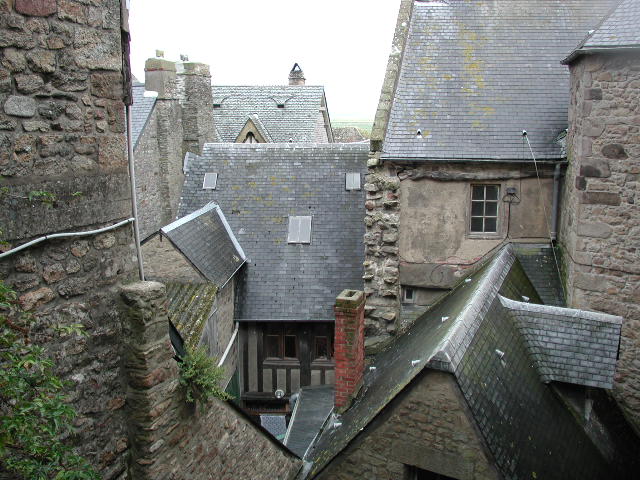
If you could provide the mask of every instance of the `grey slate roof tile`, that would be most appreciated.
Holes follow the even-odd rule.
[[[211,314],[215,301],[217,286],[207,283],[191,284],[167,282],[168,315],[169,319],[179,331],[186,345],[192,349],[198,346],[205,326]]]
[[[224,215],[219,207],[212,202],[162,228],[161,233],[169,239],[172,243],[193,265],[208,280],[218,287],[223,286],[245,262],[246,257],[228,224]]]
[[[156,99],[155,97],[144,97],[145,88],[144,84],[139,82],[134,81],[132,86],[133,100],[133,104],[131,109],[132,125],[132,139],[134,147],[135,148],[151,114],[155,105]]]
[[[365,173],[369,146],[354,144],[206,144],[202,156],[191,158],[182,193],[178,215],[185,215],[211,201],[216,201],[227,214],[228,221],[249,259],[243,273],[243,282],[237,315],[238,320],[316,320],[333,321],[332,307],[339,292],[346,288],[363,289],[364,191],[345,191],[345,172],[357,171]],[[287,244],[288,215],[313,215],[311,244]],[[216,190],[202,190],[202,184],[205,172],[219,173]]]
[[[585,51],[592,49],[607,48],[636,47],[640,46],[640,0],[622,0],[611,14],[599,25],[597,29],[587,37],[579,49]]]
[[[334,388],[330,385],[307,387],[302,388],[292,415],[284,442],[286,446],[302,458],[329,415],[332,411],[334,399]]]
[[[283,85],[281,86],[212,86],[213,100],[215,106],[213,112],[216,128],[222,142],[234,142],[249,118],[256,114],[263,129],[267,131],[271,141],[278,143],[292,142],[317,142],[315,133],[320,114],[320,109],[325,101],[324,87],[320,86],[297,86]],[[284,104],[284,108],[279,108],[278,104]]]
[[[521,131],[526,129],[537,159],[557,159],[562,157],[561,147],[554,140],[567,127],[568,89],[569,72],[559,62],[609,10],[613,0],[497,0],[490,2],[475,2],[460,0],[448,0],[440,2],[415,2],[406,46],[383,146],[383,158],[428,159],[475,159],[530,160],[531,156],[523,142]]]

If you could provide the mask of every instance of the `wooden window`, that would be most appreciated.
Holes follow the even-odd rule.
[[[296,332],[290,328],[286,328],[281,325],[270,325],[264,337],[265,358],[276,359],[298,359],[298,344]]]
[[[498,209],[499,185],[472,185],[470,227],[470,233],[497,233],[498,225]]]
[[[347,172],[345,175],[345,180],[346,190],[361,190],[361,180],[359,172]]]
[[[327,336],[316,336],[315,338],[314,359],[320,359],[329,360],[331,357],[329,346],[329,340]]]
[[[308,244],[311,243],[311,230],[312,216],[289,216],[289,225],[287,243],[304,243]]]

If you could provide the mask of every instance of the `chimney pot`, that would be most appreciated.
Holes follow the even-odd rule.
[[[295,63],[289,74],[289,85],[305,85],[306,80],[303,72],[298,63]]]

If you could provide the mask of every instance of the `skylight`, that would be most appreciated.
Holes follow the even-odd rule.
[[[218,174],[216,173],[205,173],[203,185],[202,189],[216,189],[217,184],[217,180]]]
[[[312,216],[289,216],[289,225],[287,243],[302,243],[311,244],[311,228]]]

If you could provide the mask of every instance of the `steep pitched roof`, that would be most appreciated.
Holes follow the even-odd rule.
[[[567,127],[567,110],[569,97],[568,72],[558,62],[610,8],[613,0],[498,0],[490,2],[475,2],[460,0],[414,2],[401,65],[382,149],[383,157],[390,159],[531,160],[520,135],[526,129],[537,159],[557,159],[562,157],[561,147],[554,142],[558,134]]]
[[[156,102],[156,97],[148,97],[144,95],[145,91],[145,84],[135,81],[134,81],[132,86],[133,100],[133,104],[131,109],[132,123],[132,139],[134,147],[135,148],[152,112]]]
[[[265,129],[269,132],[273,142],[316,142],[316,128],[319,121],[321,108],[326,105],[325,95],[323,86],[297,86],[284,85],[280,86],[213,86],[214,121],[222,142],[234,142],[251,115],[257,115]]]
[[[219,206],[214,203],[208,203],[203,207],[162,228],[161,233],[170,240],[175,247],[183,254],[200,273],[217,287],[223,286],[246,261],[245,255]]]
[[[640,1],[636,0],[622,0],[612,12],[602,22],[598,27],[587,36],[584,40],[562,63],[568,63],[581,54],[599,51],[632,49],[640,47]]]
[[[600,362],[596,357],[582,367],[563,366],[568,378],[550,378],[536,368],[534,358],[539,358],[538,366],[546,361],[550,364],[560,357],[588,354],[593,344],[606,353],[607,359],[616,356],[621,321],[619,317],[537,305],[533,306],[520,301],[525,297],[534,302],[541,301],[514,254],[511,246],[505,246],[491,262],[463,282],[415,322],[409,330],[375,358],[371,369],[365,373],[364,391],[341,417],[341,427],[326,429],[306,458],[313,462],[310,476],[316,475],[368,425],[400,391],[406,387],[426,368],[448,371],[455,376],[480,431],[505,478],[530,478],[533,471],[541,478],[601,478],[605,471],[605,462],[571,413],[544,382],[557,379],[587,385],[595,379],[598,385],[609,383],[613,375],[609,361]],[[530,328],[529,320],[518,320],[519,311],[532,322],[541,320],[540,312],[562,323],[562,327]],[[533,337],[551,354],[546,359],[534,349]],[[575,333],[575,342],[553,341],[551,337],[562,339],[566,331],[571,339]],[[522,338],[523,325],[527,326],[529,339]],[[599,327],[589,330],[591,321],[595,321]]]
[[[238,237],[250,260],[246,265],[243,293],[237,315],[239,320],[334,320],[332,308],[335,298],[343,288],[362,288],[364,249],[362,241],[364,233],[364,191],[345,191],[345,172],[359,172],[362,178],[366,171],[368,146],[359,144],[206,144],[202,156],[191,160],[183,188],[179,214],[184,215],[211,201],[217,202],[228,215],[229,224]],[[311,244],[287,243],[288,216],[312,216]],[[204,175],[207,171],[219,173],[216,189],[202,189]]]
[[[296,402],[283,443],[295,453],[302,458],[332,411],[334,398],[334,387],[330,385],[305,387],[300,390],[299,396]]]
[[[194,284],[167,282],[168,315],[169,319],[180,333],[185,345],[192,349],[198,346],[205,326],[212,312],[218,287],[208,283]]]

